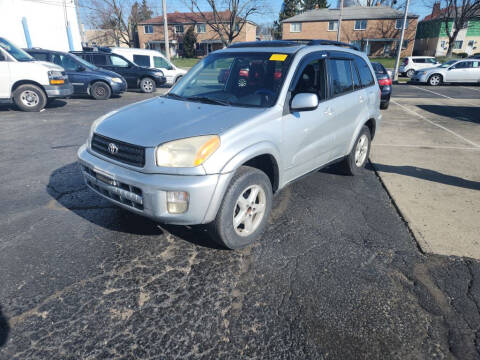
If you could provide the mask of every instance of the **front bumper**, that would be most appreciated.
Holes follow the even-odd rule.
[[[157,87],[166,84],[166,78],[163,76],[155,76],[154,79]]]
[[[73,86],[70,82],[69,82],[62,85],[45,85],[44,88],[48,97],[51,98],[58,98],[67,97],[72,95],[74,91]]]
[[[157,174],[148,174],[122,167],[99,158],[93,155],[84,144],[78,151],[78,157],[87,186],[102,196],[121,207],[133,212],[163,223],[186,225],[190,225],[206,223],[213,221],[230,178],[231,174],[219,174],[196,176]],[[167,191],[185,191],[189,193],[189,205],[187,211],[181,214],[170,214],[167,209]],[[113,180],[110,184],[105,182],[105,178]]]
[[[118,83],[113,83],[113,81],[110,85],[112,89],[112,93],[115,94],[120,94],[126,91],[127,87],[127,86],[126,82]]]
[[[413,77],[410,80],[410,82],[415,83],[426,83],[428,80],[429,75],[424,75],[415,73]]]

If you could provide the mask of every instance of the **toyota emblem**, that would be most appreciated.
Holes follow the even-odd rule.
[[[109,143],[108,145],[108,149],[109,153],[114,154],[116,154],[118,151],[118,147],[117,145],[113,143]]]

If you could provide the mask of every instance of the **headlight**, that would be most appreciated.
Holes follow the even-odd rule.
[[[110,80],[115,83],[123,83],[122,79],[121,79],[117,77],[113,78]]]
[[[65,83],[65,77],[62,73],[61,71],[48,71],[48,73],[49,83],[52,85],[60,85]]]
[[[157,166],[170,167],[195,167],[200,165],[208,159],[220,146],[220,138],[216,135],[207,135],[177,140],[159,145],[156,150],[156,160]]]
[[[159,72],[155,72],[154,75],[158,77],[163,77],[164,75],[165,74],[161,71],[157,71]]]

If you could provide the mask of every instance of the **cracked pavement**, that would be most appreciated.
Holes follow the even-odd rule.
[[[227,251],[212,244],[203,228],[160,225],[115,207],[86,188],[75,161],[76,150],[84,141],[95,118],[121,105],[144,99],[145,95],[127,92],[123,97],[103,102],[84,99],[73,99],[55,103],[44,112],[36,114],[20,113],[0,106],[1,167],[0,171],[2,215],[0,219],[0,359],[232,359],[247,358],[282,359],[480,359],[480,264],[472,259],[422,254],[373,170],[369,168],[362,177],[340,176],[334,167],[313,174],[291,185],[277,195],[268,228],[261,242],[240,251]]]

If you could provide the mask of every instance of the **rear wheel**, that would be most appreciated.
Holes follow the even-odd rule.
[[[272,203],[272,187],[269,179],[265,173],[257,169],[246,166],[241,166],[236,172],[226,192],[215,220],[210,225],[210,233],[213,239],[220,244],[230,249],[236,249],[244,247],[258,240],[265,229],[270,214]]]
[[[371,134],[369,129],[367,126],[363,126],[351,151],[345,158],[342,163],[342,168],[344,173],[348,175],[359,175],[362,171],[368,159],[370,150],[371,140]]]
[[[110,98],[111,96],[111,91],[110,86],[103,82],[95,82],[91,87],[91,88],[90,92],[92,97],[97,100],[106,100]]]
[[[144,77],[140,82],[140,90],[145,93],[151,93],[156,91],[156,86],[155,82],[152,78],[148,77]]]
[[[442,82],[442,76],[439,74],[432,74],[428,80],[428,83],[432,86],[437,86],[441,84]]]
[[[42,110],[46,106],[47,102],[47,97],[43,90],[39,87],[35,85],[31,84],[27,84],[19,86],[15,91],[13,95],[13,99],[18,108],[21,110],[29,112],[37,112]]]
[[[412,78],[415,72],[415,70],[411,69],[406,72],[407,77]]]

